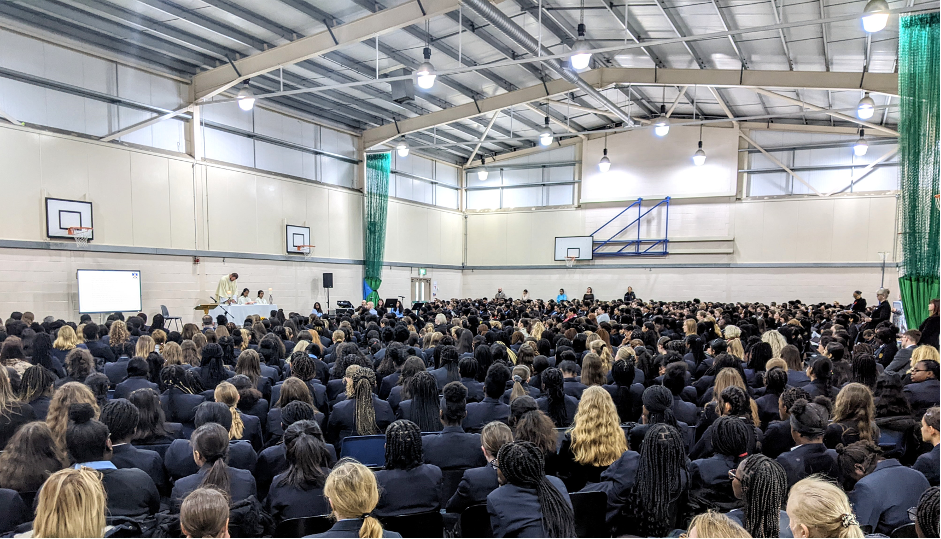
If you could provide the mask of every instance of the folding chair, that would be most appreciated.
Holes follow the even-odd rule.
[[[348,436],[342,440],[342,446],[340,458],[348,457],[353,458],[362,464],[368,467],[383,467],[385,464],[385,435],[380,434],[378,435],[356,436]]]
[[[443,537],[443,519],[440,511],[429,511],[429,512],[380,518],[384,528],[393,531],[397,532],[405,538],[438,538]]]
[[[288,519],[278,524],[274,535],[275,537],[300,538],[304,537],[308,535],[317,534],[325,532],[332,527],[333,521],[330,515],[317,516]]]
[[[601,492],[591,492],[579,493],[569,493],[572,504],[575,520],[576,536],[580,538],[595,538],[610,537],[610,532],[606,522],[607,496]]]
[[[493,534],[490,523],[490,519],[486,503],[481,503],[466,508],[460,515],[459,524],[460,536],[467,538],[492,538]]]
[[[167,328],[169,328],[169,322],[175,322],[178,331],[182,330],[182,317],[174,317],[169,315],[169,311],[165,305],[160,305],[161,313],[164,319],[167,324]]]

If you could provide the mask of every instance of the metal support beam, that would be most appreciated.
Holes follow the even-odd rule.
[[[479,140],[475,146],[470,156],[466,162],[464,166],[466,167],[470,165],[474,159],[481,145],[486,138],[490,131],[492,127],[494,122],[499,115],[499,111],[495,111],[492,115],[484,131],[481,135]]]
[[[819,196],[827,196],[818,190],[800,176],[771,154],[765,150],[753,140],[742,132],[739,132],[740,137],[760,151],[764,155],[775,164],[780,167],[790,175],[799,181]]]
[[[842,193],[850,189],[873,172],[879,165],[892,158],[898,153],[898,148],[895,148],[871,163],[861,171],[860,176],[853,179],[850,184],[835,193]]]
[[[106,135],[98,139],[102,142],[109,142],[120,138],[135,131],[157,123],[161,121],[175,117],[192,110],[193,106],[189,105],[171,112],[142,121],[121,130]]]
[[[235,64],[242,76],[237,76],[231,66],[225,65],[196,75],[193,81],[196,99],[206,99],[223,91],[248,78],[334,50],[350,44],[368,40],[410,24],[457,9],[460,0],[413,0],[339,26],[266,50],[236,61]]]
[[[760,88],[754,88],[755,92],[782,100],[794,105],[818,112],[821,112],[836,118],[858,124],[867,128],[898,137],[899,133],[896,131],[877,124],[861,120],[855,117],[838,112],[826,110],[828,109],[815,105]]]
[[[2,109],[0,109],[0,117],[4,118],[5,119],[12,124],[17,125],[21,125],[19,126],[25,125],[24,123],[17,120],[12,116],[7,113]]]

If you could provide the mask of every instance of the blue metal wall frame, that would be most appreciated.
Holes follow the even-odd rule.
[[[669,244],[668,232],[669,228],[669,211],[670,197],[666,197],[645,211],[642,205],[643,199],[639,198],[628,206],[607,222],[592,233],[593,237],[636,205],[638,213],[637,217],[612,235],[605,241],[593,241],[593,257],[612,256],[667,256]],[[640,238],[642,219],[655,209],[662,206],[666,209],[664,238],[644,239]],[[627,240],[617,238],[632,226],[636,226],[638,238]],[[615,247],[620,246],[616,251],[602,251],[605,246]]]

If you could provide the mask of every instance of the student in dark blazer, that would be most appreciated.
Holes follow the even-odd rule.
[[[707,458],[694,460],[690,463],[689,470],[691,479],[690,496],[709,503],[713,507],[726,511],[733,509],[737,504],[728,471],[736,468],[743,455],[747,455],[751,426],[737,417],[723,416],[716,420],[712,427],[714,431],[713,446],[715,454]]]
[[[615,520],[628,501],[628,497],[635,482],[640,463],[640,453],[630,450],[623,452],[620,458],[609,466],[600,476],[600,482],[590,483],[578,492],[604,492],[607,497],[606,521],[609,526],[613,526]]]
[[[99,326],[94,323],[87,323],[83,328],[83,336],[85,341],[85,345],[96,360],[96,364],[104,365],[115,361],[116,357],[111,347],[99,339]]]
[[[70,423],[66,431],[66,443],[70,459],[76,463],[74,467],[90,467],[102,473],[102,482],[108,497],[107,507],[109,515],[133,518],[142,518],[158,513],[160,506],[160,495],[152,479],[144,471],[134,468],[120,469],[110,461],[111,447],[108,426],[94,419],[95,411],[91,404],[81,403],[71,405],[69,412]]]
[[[160,397],[160,403],[167,421],[183,424],[184,432],[187,436],[195,429],[194,419],[197,407],[206,401],[206,397],[200,394],[201,388],[191,372],[181,365],[172,365],[162,369],[160,375],[162,385],[167,388]]]
[[[941,469],[941,453],[939,453],[941,438],[941,421],[939,421],[940,412],[938,407],[931,407],[924,415],[921,421],[921,439],[932,444],[932,449],[928,452],[919,456],[913,466],[914,469],[923,473],[928,480],[931,486],[939,486],[939,469]]]
[[[909,508],[917,506],[921,494],[930,487],[928,481],[921,472],[901,465],[897,459],[885,459],[881,456],[882,450],[871,441],[863,440],[844,446],[838,446],[839,464],[844,477],[857,481],[853,489],[848,495],[860,526],[869,526],[872,532],[887,535],[900,526],[910,523],[907,512]]]
[[[502,485],[487,496],[487,505],[494,537],[575,537],[575,521],[568,493],[562,481],[555,476],[545,476],[543,451],[530,442],[512,442],[502,446],[497,458]]]
[[[481,434],[466,433],[461,425],[466,413],[466,389],[461,382],[451,382],[444,386],[440,416],[443,427],[440,433],[423,436],[423,462],[439,467],[445,475],[451,474],[458,476],[465,470],[484,466],[486,462],[481,451]],[[457,486],[457,481],[446,481],[444,495],[449,498]]]
[[[258,454],[258,458],[253,473],[256,479],[256,483],[259,499],[263,499],[267,494],[272,481],[275,476],[287,470],[288,466],[286,455],[286,450],[282,437],[278,436],[278,443],[268,447]],[[309,404],[301,401],[294,401],[285,406],[280,417],[282,423],[281,428],[285,429],[298,421],[313,421],[318,424],[314,410]],[[331,468],[337,460],[337,456],[334,446],[324,442],[327,453],[327,460],[321,463],[321,468]],[[322,428],[316,432],[323,441]]]
[[[108,377],[112,385],[116,385],[127,379],[127,369],[130,357],[121,355],[114,362],[105,364],[104,368],[104,372]]]
[[[530,396],[535,399],[541,396],[541,390],[529,384],[530,380],[529,368],[522,365],[518,365],[512,369],[512,378],[508,383],[509,387],[504,393],[501,398],[501,402],[510,405],[510,398],[518,383],[520,387],[519,390],[521,394]]]
[[[310,391],[309,386],[296,377],[289,377],[282,385],[278,386],[281,390],[272,408],[268,411],[266,421],[266,439],[269,443],[283,435],[281,416],[283,412],[283,408],[292,402],[299,401],[310,405],[315,412],[314,420],[318,422],[323,430],[325,426],[325,416],[314,404]]]
[[[459,360],[459,369],[461,376],[460,382],[467,388],[467,402],[469,403],[482,401],[484,397],[484,392],[483,383],[476,380],[479,366],[477,362],[473,357],[469,357]]]
[[[265,509],[277,523],[287,519],[308,517],[329,514],[330,506],[323,494],[323,489],[329,469],[324,466],[327,459],[327,450],[319,426],[314,421],[298,421],[285,429],[284,442],[285,454],[288,467],[284,472],[274,477],[265,499]]]
[[[15,530],[19,525],[29,522],[33,517],[32,512],[23,500],[19,493],[14,490],[8,489],[0,489],[0,507],[5,508],[0,513],[0,533],[6,534]]]
[[[172,481],[198,473],[199,467],[193,459],[193,447],[190,439],[180,439],[172,442],[164,454],[164,467]],[[195,423],[198,428],[209,423],[215,423],[225,428],[227,433],[231,428],[232,415],[228,407],[224,403],[208,402],[200,405],[196,410]],[[230,447],[227,452],[229,466],[249,471],[253,471],[257,461],[257,456],[250,443],[242,440],[230,440]]]
[[[140,449],[130,443],[137,427],[140,415],[136,407],[125,399],[110,400],[100,411],[100,420],[109,428],[112,445],[112,453],[111,462],[119,469],[135,468],[146,472],[154,482],[159,492],[164,495],[169,494],[169,484],[167,480],[162,457],[155,451]]]
[[[332,470],[325,483],[324,494],[328,499],[336,523],[327,532],[306,536],[314,538],[358,538],[362,536],[392,538],[401,538],[400,534],[382,529],[380,521],[373,515],[379,499],[376,476],[368,468],[352,459],[344,459]]]
[[[217,423],[207,423],[197,428],[192,437],[193,451],[190,456],[198,465],[198,472],[177,480],[171,492],[171,511],[177,514],[184,498],[195,489],[202,487],[215,487],[227,493],[234,504],[256,495],[256,483],[249,471],[232,467],[226,464],[230,448],[228,431]]]
[[[385,468],[374,473],[380,490],[380,500],[373,513],[380,517],[413,514],[439,510],[442,504],[443,475],[439,467],[421,462],[423,457],[421,432],[417,424],[407,420],[398,420],[391,424],[386,431],[385,457]]]
[[[808,400],[809,396],[802,388],[794,387],[788,387],[781,395],[778,400],[778,416],[780,420],[770,422],[766,428],[762,442],[761,453],[775,460],[781,454],[791,449],[795,444],[791,431],[790,419],[790,409],[798,399]]]
[[[472,505],[485,503],[488,495],[499,486],[497,472],[495,465],[496,455],[502,446],[513,441],[513,433],[507,425],[498,421],[494,421],[485,425],[480,435],[481,445],[480,449],[487,464],[480,467],[465,470],[455,493],[451,496],[446,505],[447,512],[454,513],[459,513]]]
[[[841,478],[836,452],[823,444],[823,437],[829,421],[829,413],[822,405],[810,403],[803,399],[799,399],[791,407],[789,420],[792,434],[796,447],[779,455],[776,459],[785,469],[789,488],[802,479],[813,474],[822,473],[838,483]]]
[[[923,414],[928,408],[939,405],[939,396],[941,392],[939,388],[939,362],[931,360],[917,361],[910,374],[912,382],[906,385],[903,390],[915,414]]]
[[[586,385],[581,383],[578,378],[578,367],[575,362],[566,360],[561,362],[557,367],[562,371],[564,382],[564,393],[577,399],[580,399],[583,392],[587,387]]]
[[[112,398],[116,399],[129,397],[130,393],[138,389],[149,388],[159,392],[158,385],[148,380],[149,368],[147,362],[144,358],[135,357],[128,361],[127,370],[127,377],[121,382],[116,385]]]
[[[342,443],[343,438],[353,435],[373,434],[382,432],[395,420],[395,416],[389,403],[378,398],[373,392],[375,385],[375,372],[368,368],[357,366],[353,371],[347,370],[347,375],[352,375],[351,382],[354,393],[336,404],[329,415],[326,436],[327,441],[338,446]],[[372,414],[367,413],[371,407]]]
[[[463,426],[466,431],[477,432],[481,430],[483,426],[492,421],[507,422],[509,415],[509,406],[498,401],[504,392],[506,383],[510,377],[510,371],[503,364],[494,364],[489,368],[484,383],[485,398],[480,402],[468,404],[466,408],[467,414],[463,422]]]

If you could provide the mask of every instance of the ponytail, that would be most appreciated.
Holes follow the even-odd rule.
[[[232,423],[229,429],[229,440],[241,439],[244,430],[244,426],[239,413],[236,407],[239,401],[239,394],[237,388],[229,382],[223,381],[217,385],[214,391],[214,397],[216,402],[220,402],[227,405],[232,416]]]
[[[359,538],[381,538],[383,535],[383,529],[381,523],[373,516],[369,514],[366,514],[363,519],[363,523],[359,531]]]
[[[297,489],[308,490],[315,488],[322,488],[326,480],[326,474],[321,466],[328,460],[327,451],[318,425],[313,421],[303,420],[295,423],[286,429],[284,436],[284,442],[286,450],[286,460],[290,466],[279,483],[280,486],[289,485]]]
[[[232,415],[232,424],[229,433],[230,440],[241,439],[244,429],[244,424],[236,407],[230,405],[229,409]]]
[[[216,423],[206,423],[196,429],[191,437],[191,445],[210,468],[198,487],[211,487],[216,488],[226,493],[230,493],[230,481],[226,462],[229,451],[229,438],[225,428]]]
[[[523,386],[524,376],[529,377],[529,368],[523,365],[519,365],[513,368],[513,387],[510,396],[510,402],[521,396],[528,395],[528,393]]]

